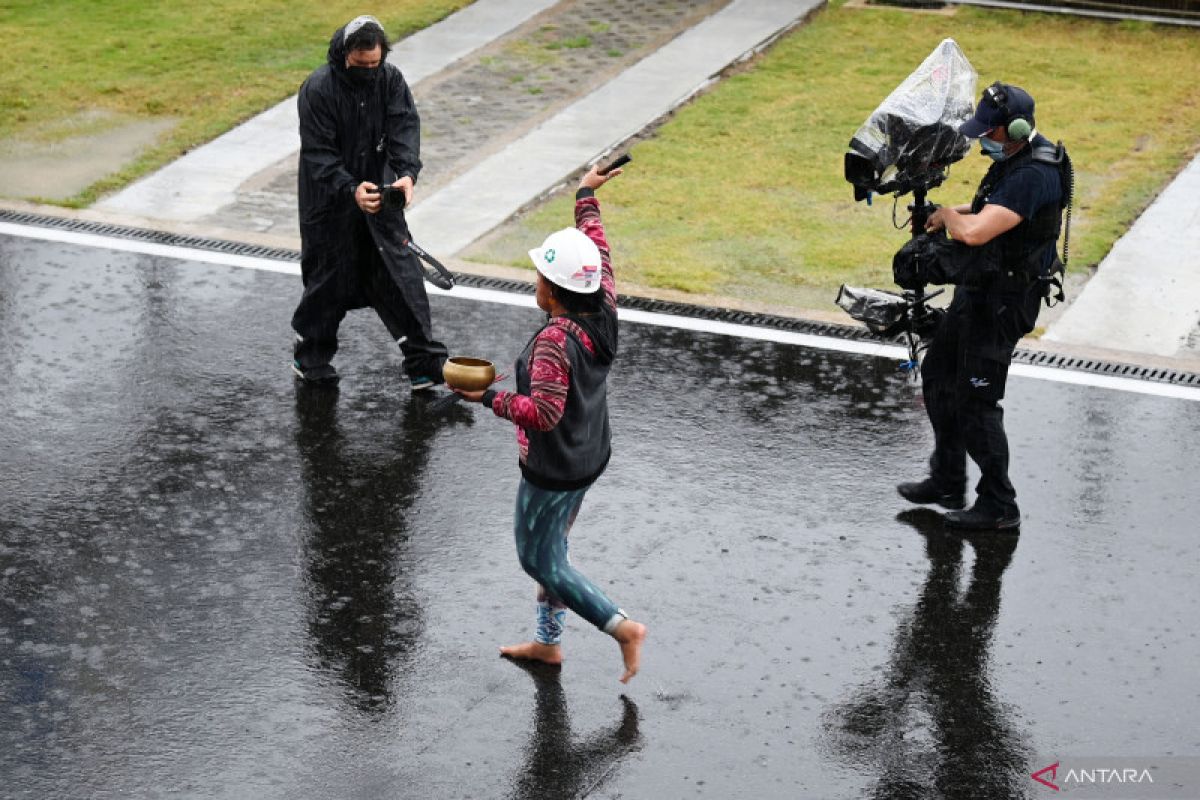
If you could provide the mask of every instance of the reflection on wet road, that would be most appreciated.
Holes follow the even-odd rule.
[[[349,700],[365,711],[387,707],[391,684],[390,673],[404,670],[406,654],[420,641],[421,610],[410,588],[411,576],[396,572],[396,565],[405,561],[398,552],[410,538],[404,512],[416,494],[431,445],[426,437],[404,421],[374,458],[355,458],[338,421],[337,388],[298,392],[296,405],[297,429],[295,438],[305,495],[306,564],[308,581],[309,629],[321,667],[342,677]]]
[[[535,686],[535,711],[525,752],[524,770],[519,773],[510,796],[514,800],[539,800],[551,797],[583,797],[602,784],[609,775],[619,769],[622,758],[636,747],[639,739],[637,705],[622,694],[623,713],[618,723],[610,728],[598,730],[581,739],[573,733],[568,706],[557,668],[544,665],[514,662],[514,666],[528,672]]]
[[[1002,575],[1012,559],[1019,537],[1014,535],[970,537],[974,558],[966,591],[960,590],[964,556],[964,539],[943,530],[940,516],[925,508],[902,512],[898,518],[923,535],[930,568],[910,614],[900,616],[881,678],[854,690],[847,701],[834,707],[828,715],[828,740],[835,752],[879,777],[868,795],[877,798],[920,796],[926,792],[948,797],[981,798],[1020,797],[1027,787],[1030,752],[989,686],[988,661],[991,640],[999,612]]]
[[[518,472],[511,429],[475,405],[435,417],[403,386],[398,353],[369,313],[347,319],[337,391],[297,389],[288,373],[288,319],[300,287],[294,277],[0,237],[0,768],[7,798],[549,797],[978,798],[1036,796],[1028,774],[1059,755],[1196,755],[1198,637],[1195,628],[1200,403],[1014,379],[1006,405],[1024,524],[1020,538],[953,538],[930,513],[905,509],[892,486],[921,474],[931,441],[917,392],[884,360],[626,323],[610,384],[615,454],[572,534],[572,557],[651,629],[641,675],[623,688],[615,647],[579,620],[569,620],[562,673],[525,669],[496,657],[495,646],[529,635],[531,587],[515,561],[510,519]],[[534,310],[435,298],[435,319],[453,350],[509,363],[539,322]]]

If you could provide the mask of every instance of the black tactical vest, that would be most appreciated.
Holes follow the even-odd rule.
[[[1032,160],[1053,165],[1061,172],[1061,192],[1059,203],[1048,203],[1036,212],[1032,218],[1024,219],[1015,227],[998,237],[1001,274],[1008,288],[1020,288],[1039,278],[1047,277],[1045,248],[1055,246],[1061,232],[1063,211],[1071,195],[1069,157],[1063,144],[1053,145],[1043,139],[1040,143],[1032,144],[1006,159],[991,166],[980,185],[971,206],[971,213],[979,213],[987,202],[988,197],[1001,180],[1018,168]]]

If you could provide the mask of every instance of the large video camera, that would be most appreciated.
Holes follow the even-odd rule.
[[[854,135],[845,154],[844,176],[853,185],[856,202],[868,198],[872,194],[903,194],[913,191],[928,191],[945,181],[949,165],[961,159],[970,151],[970,140],[956,132],[959,125],[973,115],[977,75],[955,41],[949,38],[942,41],[916,70],[886,98]]]
[[[963,158],[970,151],[970,140],[958,133],[958,127],[973,115],[977,75],[954,39],[945,39],[899,87],[893,91],[854,134],[844,159],[844,178],[854,186],[855,201],[870,200],[873,194],[894,194],[897,198],[912,191],[914,202],[909,206],[912,238],[922,235],[928,218],[937,207],[927,201],[927,192],[945,181],[949,165]],[[927,307],[927,301],[945,290],[925,294],[924,286],[905,281],[902,293],[842,286],[836,301],[851,317],[864,323],[874,334],[887,337],[905,334],[911,355],[907,367],[916,367],[923,339],[929,338],[936,329],[940,311]]]

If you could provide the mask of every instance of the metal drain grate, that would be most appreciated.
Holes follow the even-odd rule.
[[[1017,363],[1073,370],[1133,379],[1166,383],[1177,385],[1200,387],[1200,373],[1195,373],[1156,367],[1146,367],[1126,363],[1070,356],[1033,350],[1020,349],[1015,352],[1013,362]]]
[[[286,248],[269,247],[191,235],[177,234],[98,222],[54,217],[31,213],[0,209],[0,222],[28,225],[142,241],[187,248],[275,260],[295,262],[299,261],[299,251]],[[879,340],[864,328],[852,325],[809,321],[795,318],[716,307],[700,306],[628,295],[619,295],[620,307],[664,314],[850,340]],[[1200,387],[1200,373],[1071,356],[1018,348],[1012,360],[1017,363],[1070,370],[1191,387]],[[534,294],[533,283],[461,273],[454,273],[459,285],[527,295]],[[904,345],[902,336],[887,341]]]
[[[31,213],[0,209],[0,222],[5,222],[84,233],[229,254],[288,261],[299,261],[299,251],[286,248],[269,247],[192,235],[172,233],[99,222],[55,217]]]

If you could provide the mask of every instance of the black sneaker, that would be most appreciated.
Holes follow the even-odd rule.
[[[1014,530],[1020,527],[1021,520],[1019,512],[996,513],[974,507],[970,509],[948,512],[943,516],[947,527],[970,531],[1001,531]]]
[[[948,509],[962,509],[965,505],[965,490],[948,490],[944,487],[934,482],[932,478],[927,478],[923,481],[902,483],[896,486],[898,493],[907,500],[916,504],[937,504]]]
[[[308,383],[317,384],[334,384],[338,382],[339,376],[335,368],[329,364],[322,365],[305,369],[301,367],[298,361],[293,361],[292,368],[297,377]]]

